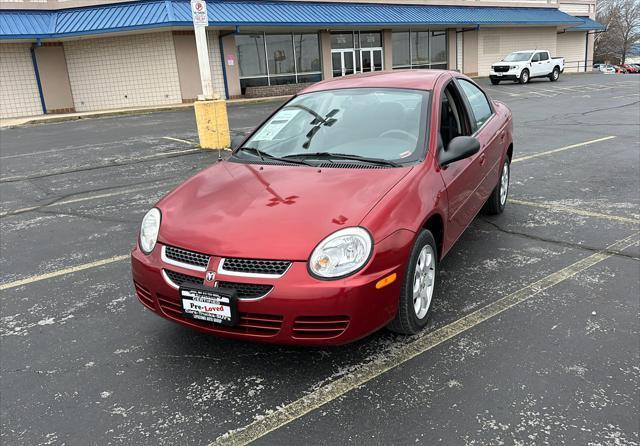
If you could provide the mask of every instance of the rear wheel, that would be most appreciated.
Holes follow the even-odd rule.
[[[558,67],[555,67],[552,72],[549,76],[550,81],[552,81],[553,82],[558,80],[560,75],[560,71]]]
[[[509,190],[510,172],[510,159],[507,157],[503,165],[503,167],[499,181],[483,208],[483,212],[487,214],[494,215],[502,213],[506,205]]]
[[[519,79],[520,84],[525,84],[529,82],[530,75],[528,70],[526,69],[522,71],[522,72]]]
[[[491,83],[494,85],[498,85],[500,82],[500,80],[496,79],[491,79]]]
[[[392,331],[403,334],[414,334],[421,330],[427,323],[435,290],[438,271],[437,247],[432,232],[423,229],[418,236],[412,248],[406,274],[400,296],[396,317],[387,327]]]

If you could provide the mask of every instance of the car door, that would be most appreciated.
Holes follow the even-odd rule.
[[[539,53],[540,62],[539,63],[539,76],[545,76],[551,73],[553,67],[552,65],[552,61],[548,52],[544,51]]]
[[[473,135],[480,143],[481,148],[479,154],[480,175],[479,184],[472,199],[476,201],[478,209],[484,204],[497,184],[500,173],[506,135],[506,122],[497,117],[491,102],[484,92],[474,83],[467,79],[459,78],[455,80],[460,87],[470,117],[473,130]]]
[[[474,198],[477,187],[480,183],[483,169],[482,153],[480,152],[472,156],[452,163],[440,169],[440,173],[446,188],[447,202],[447,230],[445,234],[445,245],[450,246],[455,242],[473,219],[483,205]],[[471,118],[462,95],[455,81],[452,79],[442,87],[439,96],[438,146],[437,153],[445,152],[449,142],[457,136],[469,136],[474,132]]]
[[[531,67],[530,72],[530,77],[535,77],[540,75],[540,52],[536,52],[532,57],[530,64]]]

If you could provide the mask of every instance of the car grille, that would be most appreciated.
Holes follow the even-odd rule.
[[[250,299],[262,297],[269,293],[273,289],[273,285],[243,283],[224,281],[218,281],[217,286],[221,288],[233,289],[236,290],[237,297],[243,299]],[[204,279],[166,269],[163,270],[167,276],[173,283],[179,287],[185,283],[189,282],[201,285],[204,283]]]
[[[176,300],[164,295],[158,294],[158,301],[160,308],[165,315],[172,319],[186,322],[194,326],[216,332],[236,333],[264,337],[273,336],[277,335],[281,328],[283,319],[282,315],[276,315],[249,313],[239,313],[239,321],[237,325],[232,327],[206,322],[184,317],[181,304]]]
[[[508,72],[509,70],[509,66],[493,66],[494,73],[495,72]]]
[[[180,286],[187,282],[189,282],[202,285],[205,281],[201,278],[200,278],[185,274],[166,269],[164,271],[168,277],[175,285]]]
[[[218,281],[216,285],[220,288],[235,289],[238,297],[246,299],[251,298],[257,298],[262,297],[269,293],[273,287],[272,285],[256,284],[242,283],[222,281]]]
[[[209,262],[210,256],[208,255],[196,252],[170,246],[164,246],[166,258],[174,261],[203,268],[207,267]]]
[[[257,274],[275,275],[279,276],[285,273],[291,263],[290,261],[282,260],[266,260],[254,259],[232,258],[224,258],[223,270],[240,273]]]
[[[292,337],[299,339],[326,339],[336,337],[342,334],[349,325],[349,316],[301,316],[295,319],[292,330]]]

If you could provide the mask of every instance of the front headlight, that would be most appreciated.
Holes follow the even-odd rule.
[[[156,208],[153,208],[147,212],[142,221],[139,239],[140,249],[146,254],[150,254],[153,250],[156,244],[160,227],[161,217],[160,211]]]
[[[372,239],[369,233],[366,229],[359,227],[349,227],[337,231],[327,237],[319,243],[312,253],[309,262],[309,269],[312,274],[320,278],[331,279],[341,278],[354,273],[364,266],[370,257],[372,249]]]
[[[509,69],[514,70],[518,68],[519,67],[514,65],[509,67],[511,68]]]

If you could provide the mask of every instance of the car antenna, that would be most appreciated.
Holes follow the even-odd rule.
[[[221,156],[221,153],[222,149],[219,149],[218,152],[218,157],[217,161],[220,162],[223,160]]]

